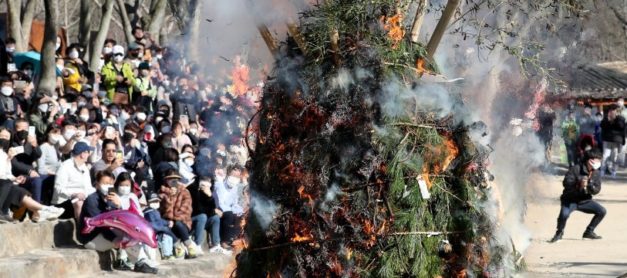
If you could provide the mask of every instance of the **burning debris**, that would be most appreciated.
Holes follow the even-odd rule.
[[[427,70],[424,65],[425,51],[421,46],[396,39],[402,16],[386,5],[394,5],[394,0],[354,4],[344,1],[331,1],[303,15],[300,31],[310,50],[305,55],[295,44],[288,42],[272,76],[266,85],[260,110],[256,118],[259,124],[256,146],[251,152],[251,198],[260,193],[272,203],[271,217],[266,213],[249,213],[245,230],[245,249],[237,256],[238,264],[234,274],[239,277],[435,277],[501,276],[506,243],[496,243],[492,233],[497,222],[482,211],[482,202],[491,197],[490,176],[486,169],[490,150],[472,138],[473,134],[486,136],[484,124],[468,122],[461,96],[451,84],[427,84],[419,78]],[[329,40],[338,34],[329,30],[339,31],[338,52]]]

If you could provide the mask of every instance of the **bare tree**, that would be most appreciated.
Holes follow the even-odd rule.
[[[20,52],[27,51],[30,34],[30,30],[36,6],[36,0],[29,0],[25,7],[23,20],[22,18],[22,0],[7,0],[7,4],[9,24],[9,32],[16,42],[16,51]]]
[[[187,30],[185,33],[189,35],[188,48],[190,54],[190,58],[194,59],[198,59],[200,55],[199,48],[200,26],[202,7],[202,1],[196,0],[192,0],[190,4],[190,9],[191,17],[187,25]]]
[[[152,3],[150,13],[150,19],[147,30],[157,44],[161,44],[163,43],[161,39],[160,32],[164,22],[166,12],[167,4],[167,0],[153,0]]]
[[[128,15],[124,1],[125,0],[117,0],[117,5],[120,17],[122,20],[123,25],[124,33],[126,40],[129,44],[134,41],[135,41],[133,34],[132,35],[133,26],[131,26],[131,22]]]
[[[57,20],[57,0],[44,0],[45,16],[45,28],[44,39],[41,58],[41,76],[37,87],[39,91],[50,95],[54,92],[56,85],[56,65],[55,61],[56,41],[57,34],[56,30]]]
[[[89,62],[90,70],[96,71],[99,63],[100,57],[101,52],[109,30],[110,23],[112,18],[113,6],[115,4],[115,0],[106,0],[102,7],[102,15],[100,24],[100,28],[92,44],[91,49],[91,58]]]
[[[83,58],[87,60],[90,56],[91,27],[93,12],[95,7],[92,0],[81,0],[80,7],[80,12],[78,40],[85,44],[85,50]]]

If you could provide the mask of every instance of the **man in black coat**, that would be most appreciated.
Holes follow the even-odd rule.
[[[607,115],[601,122],[601,126],[603,146],[603,158],[602,165],[605,172],[601,174],[610,174],[615,177],[616,173],[616,164],[618,156],[622,146],[625,144],[625,120],[622,116],[618,114],[618,106],[614,104],[609,107]]]
[[[568,218],[573,211],[578,210],[585,213],[595,214],[583,235],[583,239],[601,239],[601,236],[596,235],[594,231],[597,226],[602,220],[606,214],[606,209],[597,202],[592,200],[592,196],[598,194],[601,189],[601,174],[599,170],[601,166],[601,153],[596,150],[591,150],[586,153],[581,164],[570,168],[563,181],[564,190],[560,198],[561,202],[561,208],[557,223],[557,229],[556,233],[550,242],[552,243],[562,239],[564,229]]]

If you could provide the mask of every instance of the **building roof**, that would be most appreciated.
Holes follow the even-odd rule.
[[[579,66],[570,73],[570,77],[566,80],[568,95],[579,98],[604,99],[612,98],[627,97],[627,61],[616,61],[589,65],[583,65]]]

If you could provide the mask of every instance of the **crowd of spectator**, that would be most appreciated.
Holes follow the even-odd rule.
[[[135,40],[126,47],[111,39],[106,40],[98,70],[93,71],[83,57],[85,49],[81,44],[70,44],[63,52],[58,42],[57,61],[57,86],[55,92],[40,92],[34,89],[41,70],[32,63],[16,64],[13,60],[15,42],[9,38],[5,42],[8,55],[7,74],[0,79],[0,222],[30,221],[38,222],[60,218],[77,220],[77,238],[86,248],[100,251],[117,250],[114,268],[149,273],[157,273],[156,259],[193,258],[203,253],[205,243],[209,252],[231,254],[233,240],[240,235],[240,222],[248,207],[247,172],[244,165],[248,159],[248,149],[244,141],[248,122],[259,98],[250,90],[238,92],[229,84],[219,84],[203,74],[197,64],[187,62],[184,55],[167,47],[161,47],[145,37],[142,28],[133,29]],[[135,210],[151,223],[158,236],[159,252],[143,244],[127,246],[128,240],[123,233],[114,229],[98,228],[87,234],[80,233],[86,219],[117,209]]]

